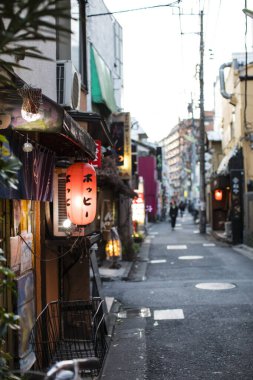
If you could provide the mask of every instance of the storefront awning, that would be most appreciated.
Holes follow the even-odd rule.
[[[16,90],[24,85],[24,81],[14,73],[10,73],[17,88],[10,88],[0,92],[0,100],[1,108],[7,113],[11,114],[12,119],[11,126],[12,129],[17,131],[31,139],[36,141],[56,153],[57,156],[66,156],[70,157],[79,156],[91,159],[95,159],[96,146],[94,141],[87,131],[81,128],[77,122],[58,104],[46,96],[42,94],[42,104],[41,108],[43,113],[40,119],[36,121],[30,122],[25,121],[21,115],[21,109],[23,100]]]
[[[70,111],[69,113],[73,119],[79,122],[83,122],[87,123],[88,132],[92,137],[95,140],[100,140],[101,142],[104,147],[113,146],[113,142],[111,138],[110,132],[107,124],[103,117],[97,113],[84,112],[80,111]]]
[[[97,174],[98,186],[102,187],[106,187],[106,186],[110,187],[110,189],[116,193],[119,193],[128,196],[129,198],[133,198],[138,197],[138,194],[131,188],[127,182],[123,181],[120,177],[115,174],[113,175],[108,173],[107,170],[101,169],[96,169]]]
[[[114,96],[113,85],[113,80],[110,71],[108,67],[91,44],[90,54],[91,76],[91,86],[92,102],[105,105],[111,112],[116,112],[117,110],[116,104]]]
[[[218,169],[217,170],[217,174],[222,175],[220,174],[225,175],[229,173],[229,162],[232,157],[236,155],[238,151],[238,147],[236,146],[234,146],[223,158],[219,165]]]

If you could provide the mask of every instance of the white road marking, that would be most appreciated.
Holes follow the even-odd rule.
[[[236,287],[237,286],[231,283],[200,283],[194,286],[199,289],[210,290],[223,290],[232,289]]]
[[[187,245],[168,245],[167,248],[169,250],[180,250],[187,249]]]
[[[203,247],[215,247],[216,245],[217,244],[211,243],[203,243]]]
[[[198,230],[193,231],[194,234],[199,234],[201,232]]]
[[[105,297],[105,300],[107,307],[108,312],[110,312],[112,305],[114,301],[114,297]]]
[[[154,320],[171,320],[180,319],[184,319],[184,314],[182,309],[168,309],[164,310],[154,310]]]
[[[166,263],[168,261],[165,259],[158,259],[156,260],[150,260],[149,262],[152,264]]]
[[[192,255],[193,256],[188,255],[190,256],[181,256],[177,258],[180,260],[194,260],[203,259],[203,256],[199,256],[195,255],[196,256]]]

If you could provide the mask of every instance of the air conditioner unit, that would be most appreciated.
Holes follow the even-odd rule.
[[[63,226],[64,219],[67,219],[66,204],[66,192],[65,188],[66,184],[66,169],[60,168],[56,168],[54,173],[53,184],[54,193],[53,194],[53,236],[66,236],[66,230]],[[71,236],[84,236],[84,228],[75,228],[71,230]]]
[[[80,74],[76,69],[73,64],[69,59],[65,61],[57,61],[57,102],[62,106],[71,109],[78,110],[80,107],[81,85],[81,78]]]

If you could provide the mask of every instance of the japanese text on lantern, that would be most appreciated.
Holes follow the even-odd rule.
[[[94,169],[90,164],[80,162],[72,165],[67,169],[66,178],[66,199],[67,215],[70,220],[73,224],[80,225],[85,225],[89,224],[94,220],[96,213],[96,173]]]

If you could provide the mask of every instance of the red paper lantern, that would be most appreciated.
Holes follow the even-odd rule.
[[[90,224],[94,220],[96,213],[97,191],[96,177],[96,173],[92,165],[85,163],[81,162],[77,162],[72,165],[67,169],[66,176],[66,196],[67,216],[73,224],[80,225],[85,225]]]
[[[220,201],[221,201],[223,197],[223,193],[221,189],[216,189],[214,193],[214,196],[215,200]]]

